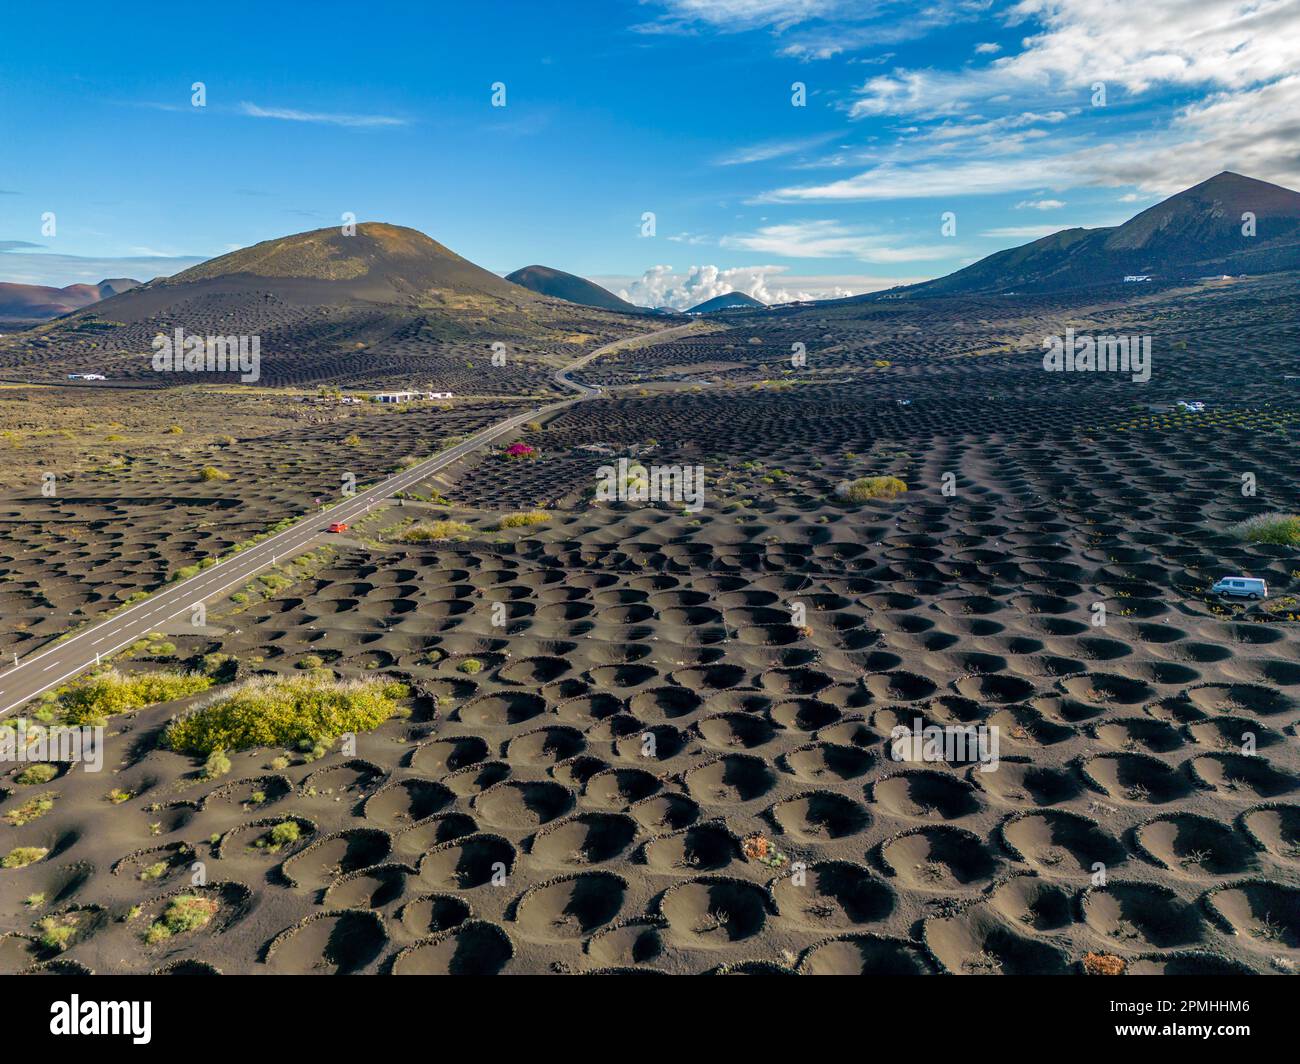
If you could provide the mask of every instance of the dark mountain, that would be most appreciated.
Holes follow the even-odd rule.
[[[542,295],[565,300],[577,304],[609,310],[633,313],[644,313],[644,309],[625,301],[604,288],[576,275],[540,265],[530,265],[507,275],[505,280]]]
[[[337,227],[272,239],[213,259],[171,277],[157,279],[51,321],[0,338],[0,367],[23,379],[47,379],[71,372],[102,372],[115,382],[165,386],[185,379],[152,368],[153,345],[158,336],[258,337],[262,383],[272,387],[323,383],[371,388],[390,380],[403,386],[428,380],[444,390],[475,394],[486,389],[535,393],[550,387],[550,366],[605,340],[653,328],[653,322],[542,296],[475,265],[416,230],[382,223],[363,223],[349,236]]]
[[[761,308],[767,306],[763,302],[743,293],[737,292],[733,292],[714,297],[688,309],[685,313],[696,314],[705,314],[729,309],[750,308]]]
[[[535,296],[461,257],[417,230],[383,223],[361,223],[350,236],[336,226],[266,241],[207,261],[171,277],[151,282],[146,288],[170,298],[178,295],[177,289],[272,288],[287,298],[329,305],[361,301],[388,302],[446,303],[473,296],[516,305],[531,303]]]
[[[367,314],[426,311],[442,336],[469,335],[477,322],[501,320],[505,335],[526,331],[531,311],[544,303],[538,296],[465,259],[416,230],[383,223],[362,223],[348,236],[339,226],[276,238],[208,260],[178,274],[153,280],[100,303],[56,325],[67,329],[94,327],[94,319],[131,327],[155,325],[164,333],[177,326],[196,332],[260,333],[272,328],[311,324],[312,332],[324,332],[331,317],[354,327]],[[353,343],[368,343],[371,338],[363,327]]]
[[[131,279],[106,279],[96,285],[74,284],[61,288],[0,282],[0,319],[29,322],[47,320],[88,306],[137,286],[141,283]]]
[[[1156,281],[1182,280],[1216,274],[1255,274],[1300,268],[1300,192],[1226,171],[1145,210],[1119,227],[1067,229],[1013,249],[998,252],[946,277],[889,292],[890,297],[1048,290],[1121,282],[1126,275],[1149,275]],[[1243,235],[1243,215],[1249,212],[1255,216],[1255,236]]]

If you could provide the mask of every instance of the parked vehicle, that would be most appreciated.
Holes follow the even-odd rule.
[[[1268,597],[1268,588],[1266,582],[1262,579],[1240,576],[1242,577],[1227,577],[1219,580],[1211,589],[1212,593],[1245,597],[1250,600],[1257,600]]]

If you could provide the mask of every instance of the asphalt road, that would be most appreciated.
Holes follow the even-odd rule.
[[[189,616],[196,604],[219,597],[277,563],[312,548],[331,522],[352,522],[365,516],[372,508],[540,415],[601,395],[603,390],[571,381],[567,375],[632,338],[626,338],[600,347],[553,374],[555,382],[578,393],[575,397],[524,411],[497,423],[428,460],[396,474],[320,513],[311,513],[295,525],[260,542],[183,581],[167,585],[131,607],[29,654],[0,675],[0,716],[22,706],[32,698],[96,665],[99,661],[180,616]],[[665,334],[679,331],[674,328],[660,331]]]

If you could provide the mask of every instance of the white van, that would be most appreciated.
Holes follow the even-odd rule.
[[[1211,589],[1212,593],[1223,595],[1231,595],[1242,596],[1251,600],[1256,600],[1268,597],[1268,590],[1266,582],[1261,579],[1245,577],[1226,577],[1215,583]]]

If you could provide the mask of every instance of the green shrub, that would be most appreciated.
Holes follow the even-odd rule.
[[[531,526],[544,523],[550,520],[551,515],[547,511],[541,510],[535,510],[526,512],[515,512],[504,515],[500,520],[497,528],[502,530],[511,528]]]
[[[127,674],[112,669],[92,675],[60,694],[59,705],[68,723],[82,725],[116,714],[188,696],[205,690],[213,684],[212,678],[194,673],[159,672]]]
[[[43,816],[53,809],[57,795],[49,792],[36,796],[19,806],[6,813],[3,818],[5,822],[13,826],[23,826]]]
[[[203,773],[206,778],[212,779],[225,774],[231,770],[231,763],[223,749],[218,747],[210,752],[205,762]]]
[[[467,658],[457,666],[457,670],[468,675],[475,675],[482,671],[483,666],[482,662],[474,658]]]
[[[212,702],[173,720],[163,731],[163,745],[180,752],[204,755],[219,750],[240,750],[255,747],[287,747],[308,740],[312,745],[345,733],[367,731],[377,727],[398,711],[398,701],[409,694],[401,683],[378,681],[322,681],[310,676],[256,677],[242,684]]]
[[[39,939],[41,945],[48,950],[64,951],[69,947],[76,932],[81,913],[74,912],[56,916],[46,917],[38,922],[37,927],[41,933]]]
[[[850,502],[862,502],[872,499],[893,499],[899,493],[908,491],[908,485],[898,477],[890,476],[870,476],[843,483],[837,487],[836,492],[839,497]]]
[[[15,777],[15,782],[22,785],[38,785],[50,782],[59,774],[56,765],[45,763],[31,765]]]
[[[227,481],[231,479],[231,474],[225,472],[216,467],[209,465],[202,468],[199,475],[200,480],[205,482],[220,481]]]
[[[230,654],[215,652],[205,654],[200,660],[199,669],[203,675],[216,679],[221,678],[231,679],[237,666],[237,658]]]
[[[1258,515],[1232,526],[1229,530],[1234,537],[1250,542],[1262,543],[1286,546],[1300,546],[1300,515],[1275,514]]]
[[[24,867],[45,857],[48,852],[48,848],[27,846],[29,847],[17,847],[10,850],[0,861],[0,866],[7,869]]]
[[[403,542],[426,542],[468,538],[473,530],[467,523],[451,520],[438,520],[415,524],[404,530],[397,538]]]
[[[298,823],[294,821],[285,821],[274,826],[269,833],[269,848],[276,851],[287,845],[297,842],[301,836],[301,829]]]
[[[220,908],[217,900],[197,895],[179,895],[171,900],[160,919],[154,922],[144,936],[149,944],[154,944],[176,935],[205,927]]]

